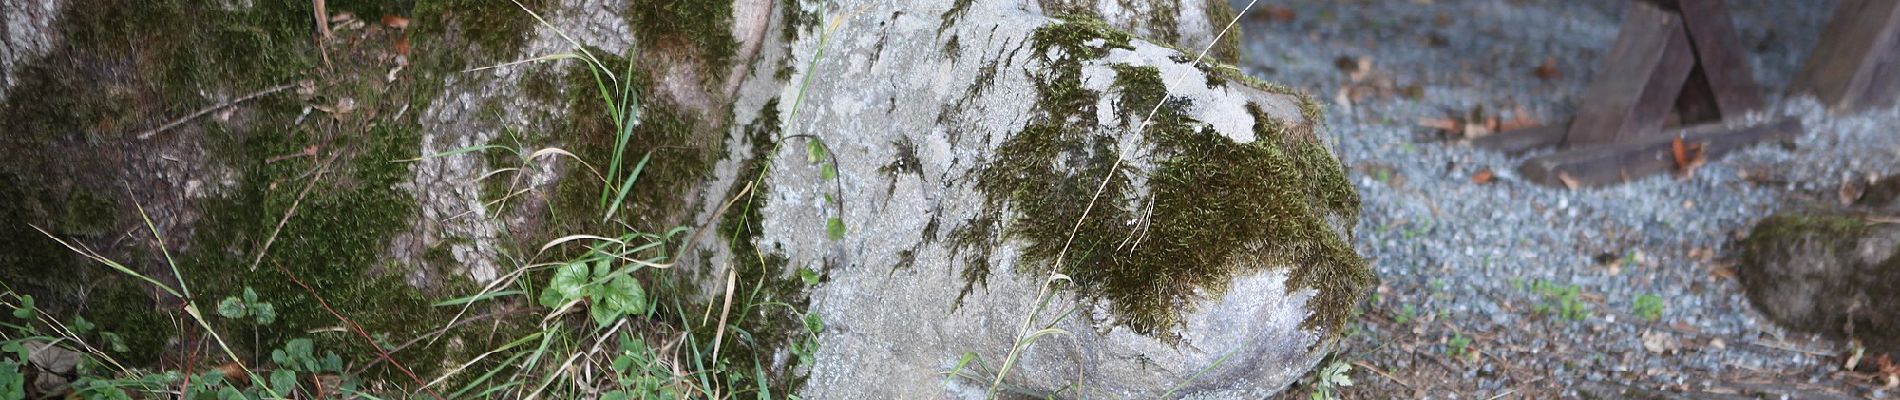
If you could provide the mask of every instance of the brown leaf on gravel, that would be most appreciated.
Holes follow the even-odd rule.
[[[1285,23],[1292,22],[1297,16],[1295,12],[1290,8],[1283,6],[1268,6],[1260,15],[1270,21],[1278,23]]]
[[[1529,111],[1521,106],[1518,106],[1513,109],[1513,114],[1511,118],[1500,123],[1497,129],[1500,132],[1504,132],[1534,127],[1544,125],[1540,120],[1532,116]]]
[[[1575,190],[1581,186],[1580,182],[1566,172],[1559,172],[1558,178],[1568,189]]]
[[[1545,61],[1533,70],[1534,75],[1538,78],[1546,81],[1560,79],[1562,78],[1562,72],[1557,68],[1555,56],[1547,57]]]
[[[1480,170],[1472,176],[1472,181],[1477,184],[1486,184],[1491,183],[1494,179],[1494,172],[1490,169],[1486,168]]]
[[[1364,57],[1352,57],[1342,56],[1335,59],[1334,64],[1339,70],[1346,73],[1350,81],[1355,82],[1359,82],[1365,79],[1372,69],[1372,63],[1371,59]]]
[[[1841,184],[1837,192],[1838,199],[1841,205],[1846,206],[1851,205],[1859,199],[1865,191],[1865,187],[1862,183],[1849,179]]]
[[[1692,177],[1696,168],[1706,163],[1703,143],[1686,143],[1680,138],[1675,138],[1672,143],[1672,151],[1679,175],[1685,178]]]

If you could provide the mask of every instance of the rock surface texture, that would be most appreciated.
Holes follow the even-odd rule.
[[[284,275],[312,282],[369,331],[413,338],[448,323],[430,304],[533,273],[527,266],[568,255],[539,246],[556,237],[621,229],[694,234],[676,268],[639,277],[654,286],[700,288],[704,306],[733,286],[789,308],[740,311],[745,338],[724,342],[728,359],[755,362],[773,386],[817,399],[983,398],[991,391],[1068,398],[1260,398],[1278,392],[1320,362],[1377,279],[1351,245],[1360,207],[1311,98],[1237,73],[1237,32],[1219,34],[1234,14],[1225,1],[955,1],[944,5],[892,0],[801,1],[527,0],[520,2],[333,2],[330,36],[314,38],[307,4],[294,2],[130,2],[122,6],[50,1],[0,5],[0,129],[0,181],[0,244],[0,261],[34,267],[0,272],[25,290],[46,292],[51,312],[75,312],[89,302],[101,325],[154,349],[177,334],[152,321],[155,292],[105,270],[86,270],[85,287],[46,277],[64,266],[92,264],[45,242],[45,236],[67,237],[127,258],[148,274],[181,273],[203,299],[257,290],[285,311],[277,332],[311,332],[335,323]],[[577,61],[510,63],[585,49],[639,100],[639,125],[612,127],[593,73]],[[410,366],[456,365],[511,334],[489,332],[404,351]],[[643,169],[620,209],[606,210],[599,173]],[[319,345],[368,359],[369,346],[341,335],[318,337]],[[616,134],[628,136],[623,164],[609,166]],[[215,104],[171,128],[139,133]],[[159,263],[160,247],[178,254],[176,267]],[[815,354],[793,355],[789,345],[817,346]],[[821,326],[810,344],[798,328]],[[53,153],[81,160],[42,162]]]
[[[1318,362],[1352,306],[1375,280],[1349,244],[1358,204],[1318,127],[1318,109],[1305,97],[1223,72],[1210,61],[1135,37],[1091,18],[1054,19],[1009,2],[960,2],[947,10],[916,9],[900,2],[851,2],[814,63],[821,27],[807,31],[791,46],[796,72],[780,83],[757,71],[736,100],[735,126],[766,118],[746,112],[763,107],[791,138],[771,157],[757,248],[783,259],[783,274],[809,267],[826,276],[810,295],[811,310],[827,322],[803,394],[809,398],[909,398],[982,397],[1025,331],[1048,327],[1066,332],[1025,343],[1001,389],[1035,396],[1153,398],[1169,393],[1216,398],[1256,398],[1278,391]],[[805,135],[820,141],[836,167],[810,161]],[[1040,295],[1056,264],[1066,277],[1043,304]],[[834,241],[825,230],[832,217],[848,229]],[[958,368],[966,352],[980,360]],[[944,379],[954,369],[965,379]]]
[[[1895,199],[1900,180],[1889,179],[1875,185],[1852,209],[1827,211],[1794,211],[1778,213],[1757,223],[1740,246],[1743,252],[1737,275],[1747,295],[1757,309],[1776,322],[1793,330],[1820,334],[1837,339],[1857,339],[1874,351],[1900,351],[1900,258],[1895,257],[1900,247],[1900,227],[1887,222],[1900,205]]]

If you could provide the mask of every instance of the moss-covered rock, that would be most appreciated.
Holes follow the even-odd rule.
[[[1868,214],[1835,212],[1792,212],[1776,214],[1760,221],[1740,244],[1741,252],[1737,275],[1746,293],[1757,309],[1774,321],[1793,330],[1821,334],[1838,339],[1857,339],[1876,351],[1900,351],[1900,257],[1895,256],[1900,249],[1900,226],[1877,222]]]

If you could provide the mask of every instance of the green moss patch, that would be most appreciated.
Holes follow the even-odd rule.
[[[1039,29],[1031,38],[1038,53],[1048,56],[1046,73],[1035,77],[1040,98],[1033,120],[998,148],[977,179],[990,211],[952,232],[958,252],[992,246],[996,222],[1008,219],[1003,236],[1023,240],[1019,270],[1045,274],[1052,265],[1075,280],[1080,298],[1107,302],[1116,322],[1146,335],[1165,336],[1203,298],[1218,298],[1234,277],[1276,267],[1288,269],[1288,290],[1313,289],[1318,295],[1307,304],[1312,313],[1302,326],[1340,332],[1363,292],[1377,280],[1334,225],[1356,222],[1359,199],[1344,179],[1343,167],[1306,126],[1289,126],[1251,104],[1257,142],[1237,143],[1171,106],[1163,106],[1142,136],[1153,149],[1155,169],[1146,176],[1150,191],[1143,196],[1131,187],[1137,172],[1128,166],[1114,167],[1120,150],[1113,132],[1096,132],[1095,107],[1101,94],[1082,87],[1080,70],[1085,62],[1104,56],[1110,47],[1128,48],[1128,37],[1097,22],[1073,20]],[[1141,115],[1168,96],[1156,67],[1115,66],[1116,107],[1123,114]],[[966,293],[985,279],[988,256],[979,253],[965,269]],[[1082,217],[1099,188],[1102,197]]]

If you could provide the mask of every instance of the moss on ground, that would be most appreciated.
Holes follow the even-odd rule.
[[[260,89],[304,79],[317,79],[316,92],[307,102],[287,92],[237,106],[233,120],[202,119],[151,139],[157,142],[184,141],[207,151],[205,162],[237,173],[237,183],[206,199],[179,204],[203,215],[193,227],[163,232],[199,305],[205,308],[250,286],[280,311],[277,323],[265,326],[213,318],[213,325],[228,337],[253,338],[234,350],[252,358],[292,338],[307,337],[359,364],[376,358],[362,338],[328,331],[341,323],[288,276],[306,282],[337,311],[372,332],[403,340],[439,328],[447,317],[428,304],[469,288],[467,282],[443,276],[430,288],[409,287],[406,277],[412,266],[393,264],[381,258],[391,236],[407,229],[415,215],[413,196],[396,187],[410,175],[407,164],[393,161],[417,156],[421,113],[439,94],[446,75],[471,62],[470,46],[511,53],[531,20],[509,2],[434,1],[400,2],[332,0],[331,13],[353,12],[374,27],[383,14],[418,16],[411,30],[338,30],[326,63],[313,43],[310,2],[260,2],[250,8],[226,9],[213,3],[179,0],[68,3],[56,26],[67,42],[21,70],[21,84],[9,92],[0,125],[6,131],[0,173],[10,184],[2,185],[0,211],[10,221],[41,224],[63,237],[76,237],[160,280],[173,280],[157,249],[110,245],[105,234],[146,234],[126,197],[151,198],[166,189],[145,186],[183,182],[126,181],[125,157],[146,158],[157,146],[130,138],[135,132],[205,106]],[[120,333],[138,354],[123,359],[145,366],[163,356],[167,341],[179,338],[179,300],[158,298],[153,288],[74,256],[24,225],[0,226],[0,263],[28,267],[0,269],[0,276],[21,292],[39,295],[54,313],[82,313],[105,330]],[[443,343],[406,349],[396,358],[425,375],[458,352]],[[409,67],[394,84],[382,81],[391,66],[385,56],[402,42],[413,44]],[[334,105],[344,97],[353,101],[355,110],[341,114],[314,113],[298,122],[306,104]],[[301,202],[297,196],[319,161],[337,155],[322,181]],[[297,211],[281,229],[255,272],[249,266],[294,203]],[[485,339],[469,336],[464,349],[484,349]],[[323,156],[277,158],[315,148]],[[451,27],[481,20],[480,33]],[[153,215],[168,227],[171,215]],[[370,374],[388,377],[382,366]],[[504,335],[516,324],[502,323]]]
[[[1209,55],[1220,63],[1235,64],[1239,62],[1241,54],[1241,25],[1236,23],[1231,30],[1214,43]],[[1213,33],[1217,34],[1238,16],[1238,13],[1227,0],[1206,0],[1204,10]]]
[[[655,51],[676,54],[696,54],[705,65],[701,72],[724,71],[713,69],[726,67],[735,55],[739,43],[731,36],[732,1],[678,0],[655,0],[630,3],[625,16],[641,51]],[[716,79],[712,73],[702,73],[707,80]]]
[[[1131,168],[1114,168],[1120,150],[1112,133],[1098,133],[1095,108],[1101,94],[1081,86],[1083,64],[1105,56],[1109,48],[1128,48],[1129,37],[1096,21],[1073,20],[1040,28],[1031,38],[1038,53],[1049,57],[1044,75],[1034,77],[1040,97],[1034,118],[1003,144],[977,178],[989,211],[951,233],[957,252],[993,246],[995,224],[1007,218],[1005,235],[1025,242],[1017,268],[1045,274],[1052,265],[1074,279],[1080,297],[1107,302],[1116,322],[1144,334],[1165,338],[1197,301],[1219,296],[1235,276],[1284,267],[1288,273],[1288,290],[1315,289],[1305,327],[1340,332],[1360,297],[1377,279],[1340,232],[1357,220],[1358,196],[1344,180],[1343,167],[1305,124],[1297,126],[1273,119],[1255,105],[1248,106],[1256,121],[1254,143],[1237,143],[1165,102],[1167,91],[1157,68],[1114,65],[1117,112],[1141,116],[1152,104],[1165,104],[1142,135],[1153,148],[1155,169],[1146,176],[1150,191],[1144,196],[1133,191]],[[987,276],[987,254],[967,258],[965,295]],[[1102,194],[1092,211],[1085,211],[1099,188]]]

